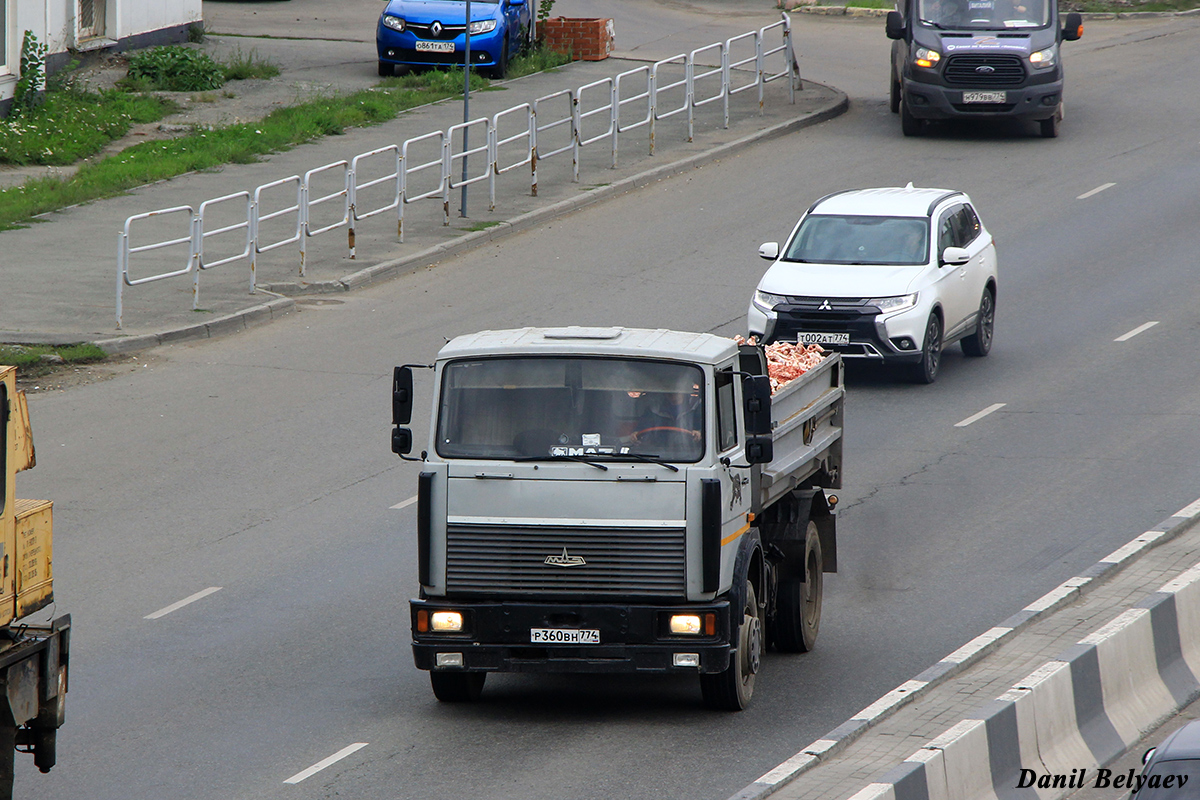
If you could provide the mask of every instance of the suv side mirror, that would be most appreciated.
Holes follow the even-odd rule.
[[[947,247],[943,252],[941,259],[941,264],[958,266],[967,263],[971,257],[969,253],[965,248],[957,247]]]
[[[1074,41],[1080,39],[1083,31],[1083,24],[1081,14],[1077,12],[1073,12],[1066,15],[1066,19],[1062,34],[1063,40]]]
[[[748,438],[759,437],[769,437],[771,430],[771,395],[770,378],[764,374],[755,376],[748,376],[743,379],[743,395],[746,433]]]
[[[410,424],[413,404],[413,377],[411,367],[407,366],[396,366],[394,370],[392,393],[392,425],[405,425]]]
[[[903,15],[898,11],[893,10],[888,12],[886,16],[885,28],[887,37],[896,40],[903,39],[905,34],[905,25]]]
[[[780,248],[778,242],[769,242],[761,245],[758,252],[760,258],[768,260],[774,260],[779,257]]]

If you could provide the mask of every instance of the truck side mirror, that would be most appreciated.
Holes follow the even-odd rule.
[[[1077,12],[1073,12],[1066,15],[1066,19],[1062,34],[1063,40],[1074,41],[1080,39],[1083,31],[1083,24],[1081,14]]]
[[[905,26],[904,19],[901,12],[893,10],[888,12],[886,16],[885,27],[887,37],[896,40],[903,39],[905,34]]]
[[[769,437],[771,430],[771,390],[769,377],[764,375],[745,377],[743,381],[743,394],[745,418],[746,437]]]
[[[413,404],[413,377],[411,368],[407,366],[396,366],[394,370],[392,393],[392,425],[405,425],[410,424]]]
[[[773,460],[773,441],[769,435],[767,436],[752,436],[747,439],[745,451],[746,460],[748,464],[759,464],[768,463]]]
[[[392,452],[398,455],[403,456],[411,452],[413,443],[412,433],[409,429],[401,427],[394,427],[392,434]]]

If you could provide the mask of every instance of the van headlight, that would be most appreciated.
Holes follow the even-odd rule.
[[[1032,66],[1038,69],[1047,69],[1055,66],[1057,62],[1058,48],[1057,44],[1043,50],[1032,53],[1029,58]]]
[[[908,295],[868,299],[866,305],[878,308],[881,313],[892,313],[909,309],[915,307],[918,297],[918,293],[913,293]]]
[[[775,306],[787,302],[786,296],[756,290],[753,299],[754,304],[764,311],[771,312]]]
[[[918,47],[914,54],[914,63],[918,66],[926,68],[933,68],[940,62],[940,53],[934,50],[923,47]]]

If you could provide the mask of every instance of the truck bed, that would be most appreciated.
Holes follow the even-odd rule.
[[[774,458],[770,463],[762,465],[759,480],[761,508],[766,508],[819,471],[829,472],[833,484],[828,488],[840,488],[840,464],[844,394],[842,361],[839,353],[829,353],[818,366],[780,388],[772,397],[771,415]]]

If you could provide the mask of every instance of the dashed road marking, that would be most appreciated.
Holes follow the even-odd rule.
[[[955,427],[965,427],[993,413],[1006,405],[1006,403],[996,403],[969,417],[955,424]]]
[[[1110,188],[1117,184],[1111,182],[1110,183],[1106,183],[1080,195],[1076,198],[1080,200],[1086,199]]]
[[[390,509],[402,509],[407,507],[417,502],[418,497],[414,496],[408,499],[390,507]]]
[[[369,743],[359,742],[346,747],[336,753],[291,777],[284,781],[285,784],[297,784],[363,748]]]
[[[221,590],[222,587],[210,587],[163,608],[151,614],[144,617],[144,619],[152,620],[160,618],[179,609],[216,592]]]
[[[1113,340],[1116,342],[1124,342],[1155,326],[1160,323],[1157,321],[1150,321],[1120,336]]]

